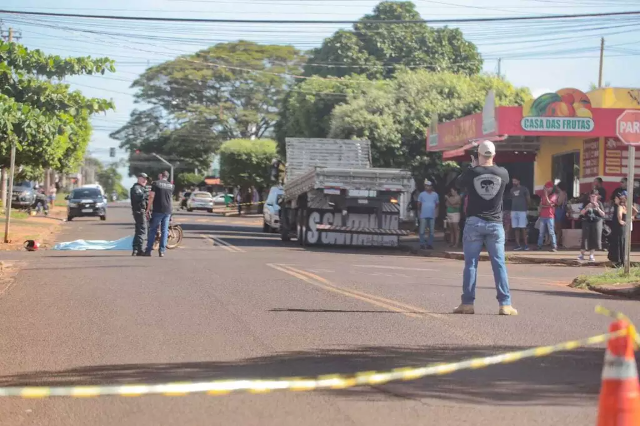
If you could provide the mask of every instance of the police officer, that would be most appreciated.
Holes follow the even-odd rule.
[[[147,191],[146,186],[148,178],[147,174],[143,173],[139,173],[137,182],[131,187],[130,194],[132,212],[135,222],[135,233],[133,241],[133,247],[132,256],[142,256],[144,253],[144,239],[146,232],[146,220],[145,213],[147,205]]]

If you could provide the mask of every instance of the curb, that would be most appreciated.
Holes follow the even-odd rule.
[[[610,265],[610,261],[583,262],[573,259],[549,259],[526,256],[510,256],[508,253],[505,257],[505,262],[513,264],[537,264],[559,266],[571,266],[575,267],[586,266],[606,266]],[[418,256],[459,260],[464,260],[464,254],[452,252],[432,250],[431,251],[414,248],[407,245],[400,244],[399,248],[404,251]],[[480,253],[479,261],[490,261],[489,255],[485,253]]]
[[[606,295],[622,298],[636,300],[640,300],[640,286],[627,285],[618,287],[614,286],[595,286],[591,285],[581,286],[575,286],[575,279],[569,286],[573,288],[578,288],[587,289],[591,291]]]

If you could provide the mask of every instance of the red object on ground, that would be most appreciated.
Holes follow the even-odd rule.
[[[631,328],[627,335],[610,339],[606,351],[602,377],[602,383],[599,402],[598,419],[597,426],[635,426],[640,425],[640,388],[636,363],[634,355],[634,343]],[[620,320],[611,324],[609,332],[613,332],[630,327],[628,322]]]
[[[34,251],[38,250],[40,246],[39,242],[38,242],[34,240],[27,240],[26,242],[25,240],[24,246],[27,251]]]

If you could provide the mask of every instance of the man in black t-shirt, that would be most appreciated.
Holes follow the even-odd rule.
[[[473,314],[477,276],[477,267],[480,253],[484,244],[489,252],[500,307],[499,315],[517,315],[517,311],[512,307],[505,260],[505,234],[502,222],[503,206],[503,197],[509,178],[507,170],[494,164],[495,146],[491,141],[482,141],[478,147],[478,157],[472,157],[471,166],[458,179],[458,186],[463,187],[469,196],[463,238],[463,247],[465,262],[463,274],[463,285],[462,304],[455,309],[453,313],[464,314]]]
[[[157,181],[153,182],[149,196],[146,212],[147,218],[150,218],[149,230],[147,248],[145,252],[145,256],[151,256],[151,254],[157,231],[159,226],[161,227],[161,236],[159,248],[159,256],[163,257],[165,253],[168,235],[169,223],[172,211],[172,200],[174,188],[173,184],[168,181],[169,173],[165,171],[161,175]],[[152,214],[149,212],[152,208]]]

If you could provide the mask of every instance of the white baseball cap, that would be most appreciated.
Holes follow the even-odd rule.
[[[432,186],[432,182],[427,179],[425,179],[424,184],[426,186]]]
[[[494,143],[490,141],[486,140],[483,140],[478,146],[478,154],[484,156],[495,156],[496,152],[496,149]]]

